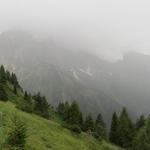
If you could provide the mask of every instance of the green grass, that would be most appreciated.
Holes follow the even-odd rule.
[[[5,88],[8,96],[9,101],[8,102],[4,102],[0,101],[0,146],[0,150],[8,150],[1,147],[6,140],[7,138],[7,133],[9,129],[10,125],[10,121],[13,114],[16,113],[18,117],[22,118],[26,123],[27,125],[27,139],[26,150],[121,150],[115,146],[103,141],[100,142],[95,139],[91,136],[85,133],[79,134],[77,134],[63,127],[63,122],[55,112],[53,109],[50,109],[50,116],[51,116],[50,120],[48,120],[34,114],[30,114],[22,111],[17,108],[16,109],[16,104],[22,103],[21,102],[23,98],[23,94],[19,89],[17,95],[13,94],[13,87],[12,85],[8,83]]]
[[[10,123],[10,119],[13,113],[17,113],[17,115],[23,119],[27,124],[28,130],[27,144],[28,150],[119,150],[119,148],[105,142],[99,142],[96,140],[91,136],[84,133],[80,134],[76,134],[64,128],[58,123],[52,120],[47,120],[43,118],[33,114],[29,114],[24,112],[17,109],[13,103],[9,102],[0,102],[0,114],[4,115],[0,115],[0,123],[4,122],[5,124],[4,128],[0,128],[1,132],[0,133],[0,142],[3,142],[5,139],[7,134],[6,133],[8,129],[8,127]],[[4,120],[3,121],[2,116],[4,116]]]

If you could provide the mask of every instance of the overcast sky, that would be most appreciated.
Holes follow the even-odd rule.
[[[121,58],[123,52],[134,50],[139,51],[150,54],[150,0],[0,0],[0,31],[11,29],[25,29],[30,30],[39,35],[46,35],[52,37],[57,43],[57,39],[61,44],[71,49],[78,50],[84,50],[95,54],[106,59],[113,60]]]

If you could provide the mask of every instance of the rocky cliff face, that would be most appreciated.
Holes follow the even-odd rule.
[[[47,96],[50,103],[54,105],[58,104],[59,101],[63,101],[68,100],[68,101],[77,100],[80,104],[83,111],[91,113],[96,116],[100,111],[105,117],[105,118],[109,119],[113,111],[118,111],[122,106],[126,106],[131,111],[140,113],[142,112],[147,114],[149,110],[150,104],[149,98],[150,94],[149,90],[150,88],[150,79],[149,81],[150,71],[149,67],[150,61],[150,57],[141,54],[131,53],[126,55],[123,60],[114,63],[110,63],[106,61],[100,59],[93,55],[82,52],[76,52],[62,48],[56,44],[47,41],[40,41],[34,38],[30,35],[23,32],[7,32],[0,35],[0,63],[4,64],[10,69],[16,72],[23,87],[31,92],[35,92],[40,91]]]

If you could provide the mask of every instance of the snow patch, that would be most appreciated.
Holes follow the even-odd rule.
[[[84,73],[88,75],[89,76],[93,76],[92,71],[91,73],[91,68],[88,66],[86,70],[85,70],[81,68],[79,70]]]
[[[75,70],[74,69],[70,69],[70,71],[71,71],[73,75],[76,80],[80,80],[80,79]]]

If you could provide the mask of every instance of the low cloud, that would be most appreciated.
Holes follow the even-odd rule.
[[[13,0],[6,0],[4,1],[0,1],[0,23],[1,21],[0,30],[1,32],[12,29],[22,29],[31,31],[35,34],[39,36],[48,36],[52,38],[55,42],[59,42],[65,47],[75,50],[82,50],[87,51],[91,53],[112,61],[118,59],[122,57],[122,53],[129,51],[139,51],[150,55],[150,20],[149,22],[150,14],[150,1],[146,0],[128,0],[124,1],[116,0],[75,0],[77,1],[69,0]]]

